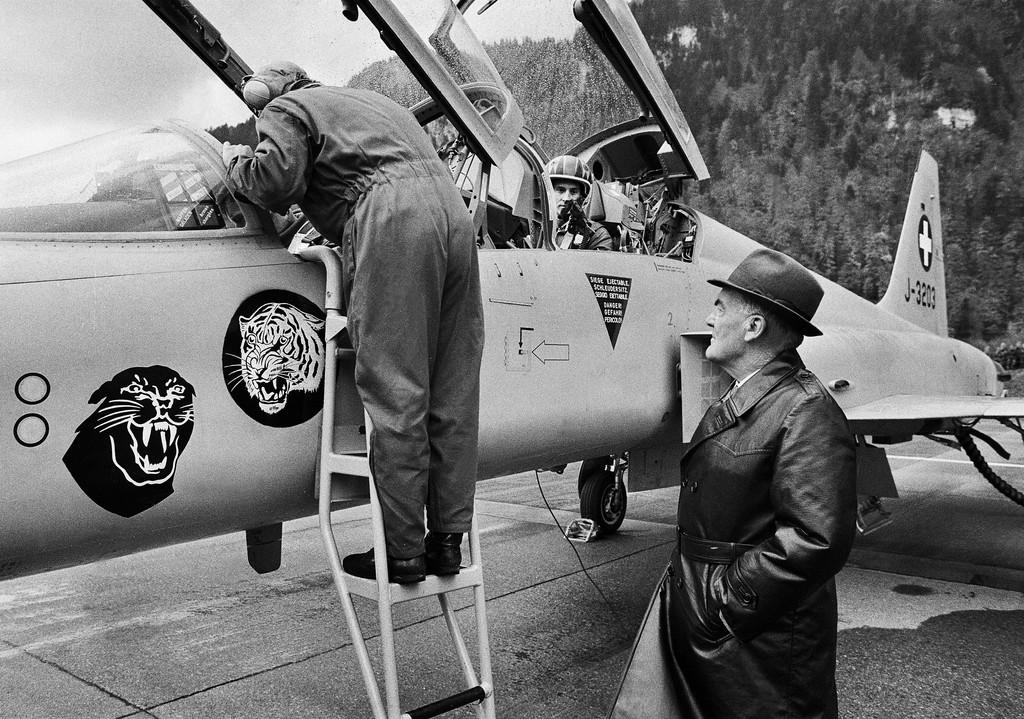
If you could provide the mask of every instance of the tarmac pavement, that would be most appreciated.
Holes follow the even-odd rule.
[[[65,717],[248,718],[370,717],[368,704],[313,518],[286,524],[282,569],[260,577],[247,568],[243,536],[220,537],[0,584],[0,717],[54,719]],[[849,566],[839,575],[840,619],[838,679],[842,717],[1023,717],[1024,701],[1018,692],[1024,664],[1024,544],[1021,532],[1024,513],[938,445],[916,442],[890,449],[894,471],[904,498],[891,504],[896,522],[860,541]],[[676,489],[631,494],[628,518],[617,536],[585,544],[567,543],[544,503],[549,503],[562,527],[577,511],[574,466],[562,477],[549,473],[531,473],[481,482],[478,494],[498,717],[604,717],[612,701],[635,631],[672,546]],[[459,689],[460,674],[435,600],[399,604],[394,612],[402,695],[407,707],[418,706]],[[335,513],[335,529],[343,553],[369,547],[368,512],[360,508]],[[375,603],[356,601],[373,659],[380,659]],[[468,643],[474,635],[470,592],[462,591],[454,602]],[[1006,478],[1023,488],[1023,468],[1005,467]],[[468,707],[445,716],[475,717]]]

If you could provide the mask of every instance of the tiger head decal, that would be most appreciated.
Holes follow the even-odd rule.
[[[292,391],[316,392],[322,380],[323,342],[317,334],[325,323],[289,304],[269,303],[258,308],[252,315],[239,317],[239,328],[242,339],[239,372],[248,392],[265,413],[274,414],[283,409]]]
[[[324,342],[322,334],[325,322],[319,309],[303,297],[279,291],[269,291],[251,297],[238,310],[225,339],[224,354],[224,373],[228,390],[242,409],[257,421],[274,426],[292,426],[308,419],[319,410],[322,400]]]
[[[146,509],[172,494],[174,475],[182,452],[190,439],[194,423],[194,388],[176,372],[163,365],[128,369],[120,372],[94,392],[88,401],[99,406],[77,429],[75,438],[62,459],[81,489],[104,509],[128,518]]]

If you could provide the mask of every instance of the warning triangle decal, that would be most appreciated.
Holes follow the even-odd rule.
[[[630,293],[631,278],[586,273],[602,314],[611,343],[614,349],[622,323]]]

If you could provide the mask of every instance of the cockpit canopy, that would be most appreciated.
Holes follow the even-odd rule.
[[[500,164],[510,152],[523,128],[523,116],[519,106],[490,58],[458,9],[450,0],[426,0],[395,2],[388,0],[364,0],[360,4],[380,31],[385,41],[412,72],[425,91],[443,107],[446,114],[473,146],[494,164]],[[386,87],[373,88],[388,94]],[[353,84],[361,84],[358,78],[353,78]]]
[[[112,233],[224,229],[243,226],[244,220],[220,173],[213,163],[210,148],[204,150],[181,126],[138,126],[105,134],[0,166],[0,232],[69,233]]]

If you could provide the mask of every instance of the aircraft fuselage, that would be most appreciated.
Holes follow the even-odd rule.
[[[317,410],[275,409],[268,387],[245,387],[233,373],[232,330],[256,311],[242,307],[269,290],[323,306],[323,268],[298,261],[278,245],[250,232],[217,241],[198,241],[176,234],[175,245],[98,240],[5,242],[0,291],[10,343],[1,370],[9,399],[1,405],[5,520],[0,527],[0,577],[10,577],[182,541],[259,526],[314,513],[314,468],[319,429]],[[694,262],[628,253],[526,250],[481,250],[479,255],[486,329],[482,374],[480,479],[636,448],[680,443],[679,335],[702,330],[717,289],[705,281],[726,272],[756,244],[701,215]],[[996,386],[991,361],[971,346],[922,331],[824,279],[826,295],[816,320],[825,335],[805,341],[801,355],[825,383],[842,378],[846,389],[835,394],[842,405],[858,404],[894,393],[993,394]],[[76,436],[96,431],[91,450],[120,483],[114,488],[91,488],[74,472]],[[134,402],[107,396],[116,377],[136,376]],[[175,407],[168,379],[156,379],[154,367],[165,368],[182,388]],[[147,499],[159,485],[168,496]]]

